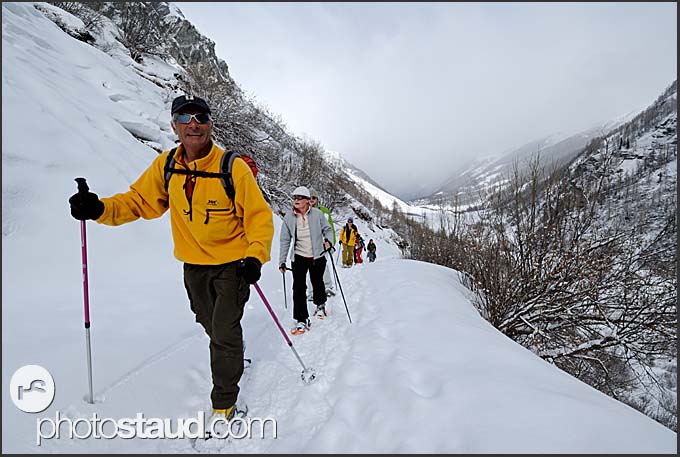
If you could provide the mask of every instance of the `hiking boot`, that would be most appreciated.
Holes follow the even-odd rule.
[[[230,427],[230,423],[233,419],[240,418],[245,418],[248,410],[247,406],[240,410],[235,404],[229,408],[223,409],[212,409],[212,413],[207,422],[208,427],[206,431],[205,440],[216,439],[223,439],[228,438],[229,433],[232,432],[238,435],[242,422],[240,421],[234,424],[236,427]],[[214,426],[211,425],[215,422]],[[215,433],[212,433],[213,429]]]
[[[211,418],[221,417],[227,419],[225,420],[229,420],[234,416],[236,408],[233,404],[230,408],[224,409],[217,409],[213,408],[212,410],[212,414]]]
[[[306,322],[300,321],[297,322],[296,327],[291,330],[291,334],[295,335],[302,334],[309,330],[311,323],[309,319],[307,319]]]
[[[325,309],[325,304],[321,304],[323,305],[317,305],[314,315],[318,318],[322,320],[327,316],[327,313]]]
[[[236,409],[233,405],[229,408],[225,409],[212,409],[212,413],[207,422],[208,430],[206,433],[206,439],[217,438],[223,439],[227,437],[228,431],[228,421],[233,419]],[[214,434],[210,431],[212,423],[216,423],[212,428]]]

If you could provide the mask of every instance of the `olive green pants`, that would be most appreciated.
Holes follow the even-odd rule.
[[[191,307],[197,322],[202,325],[210,339],[210,362],[213,386],[211,394],[212,407],[216,409],[226,409],[235,404],[239,393],[239,382],[244,370],[244,353],[241,320],[250,291],[249,286],[243,278],[237,275],[236,262],[222,265],[200,265],[184,264],[184,281]]]
[[[342,252],[343,265],[347,266],[351,266],[353,265],[354,257],[354,247],[343,243],[342,246],[343,249]]]

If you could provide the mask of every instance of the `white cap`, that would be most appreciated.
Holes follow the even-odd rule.
[[[307,198],[311,198],[310,192],[308,188],[303,186],[298,186],[293,192],[293,196],[297,195],[302,196]]]

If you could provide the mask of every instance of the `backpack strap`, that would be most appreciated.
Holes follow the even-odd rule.
[[[168,191],[169,181],[173,174],[192,175],[201,177],[220,178],[226,193],[230,200],[234,201],[235,195],[235,190],[232,175],[233,161],[241,155],[233,150],[225,151],[221,159],[220,166],[220,173],[215,173],[200,171],[179,169],[175,168],[175,155],[177,148],[172,148],[167,156],[164,168],[165,180],[164,184],[166,192]]]
[[[165,176],[164,187],[167,194],[168,191],[169,181],[175,169],[174,167],[175,163],[175,158],[174,158],[177,148],[177,147],[171,149],[166,159],[164,170]]]
[[[233,162],[237,157],[241,157],[240,154],[232,150],[229,150],[224,153],[222,157],[220,166],[222,177],[221,175],[221,180],[226,193],[229,198],[234,202],[235,194],[235,190],[232,175]]]

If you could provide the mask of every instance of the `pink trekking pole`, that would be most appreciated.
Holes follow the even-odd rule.
[[[254,286],[275,322],[288,345],[290,347],[303,368],[301,376],[302,379],[307,385],[316,379],[316,375],[315,371],[311,368],[307,369],[302,360],[294,347],[292,342],[287,335],[271,307],[265,297],[258,284],[254,282]]]
[[[92,371],[91,351],[90,328],[89,303],[88,275],[87,262],[87,250],[86,229],[85,220],[80,220],[81,234],[81,245],[82,267],[83,290],[84,298],[84,316],[86,336],[87,365],[88,371],[89,397],[88,402],[94,404],[93,394]],[[89,191],[85,178],[74,178],[78,185],[78,192],[85,193]]]

